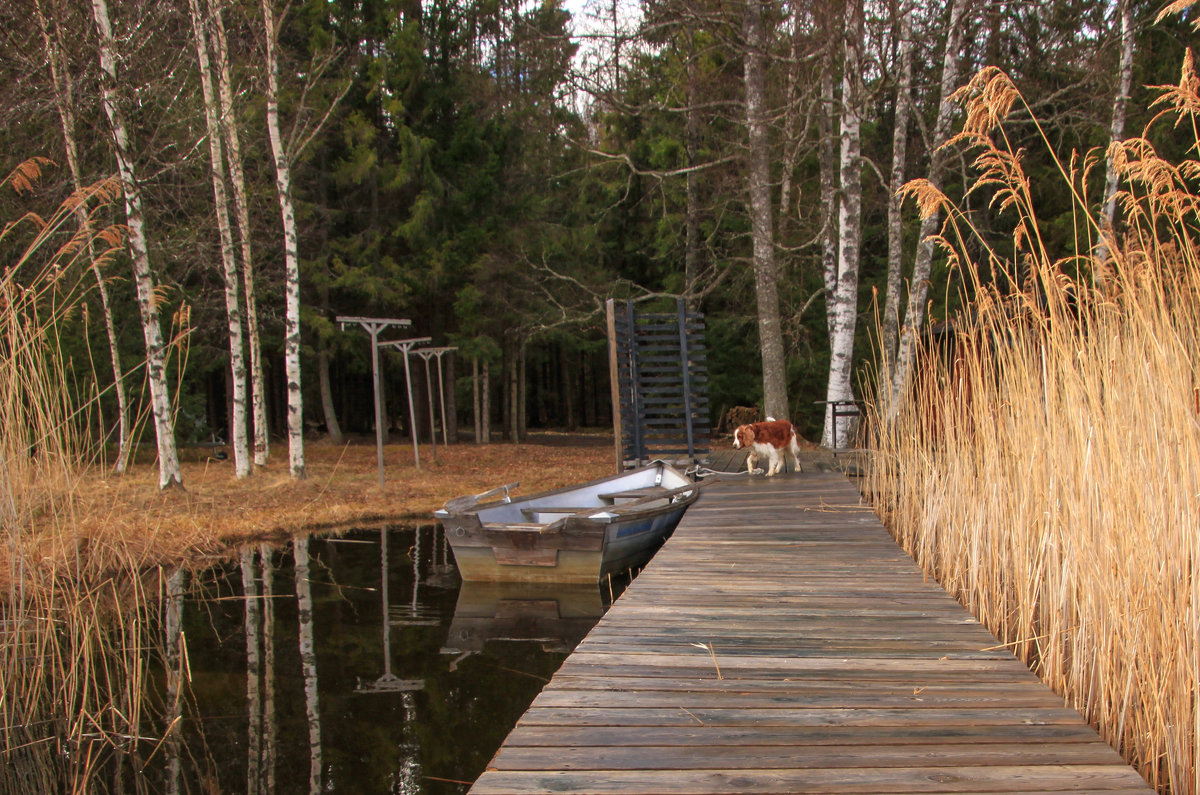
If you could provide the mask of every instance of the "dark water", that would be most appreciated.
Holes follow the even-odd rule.
[[[343,538],[300,541],[282,550],[246,549],[241,562],[195,575],[183,584],[182,615],[185,665],[191,676],[178,712],[181,741],[163,743],[144,770],[145,791],[247,793],[461,793],[480,774],[512,726],[576,644],[600,617],[607,600],[597,587],[534,590],[461,585],[439,526],[361,532]]]

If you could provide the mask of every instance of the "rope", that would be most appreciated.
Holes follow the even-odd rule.
[[[685,471],[685,474],[694,479],[701,479],[715,475],[735,477],[744,476],[748,477],[751,473],[745,470],[731,471],[727,471],[717,470],[697,464]],[[762,474],[764,470],[757,468],[754,474]]]

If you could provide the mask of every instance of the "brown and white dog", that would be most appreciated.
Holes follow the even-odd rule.
[[[741,425],[734,431],[734,448],[748,448],[747,467],[749,473],[753,474],[759,459],[765,456],[768,461],[766,476],[771,476],[781,471],[783,464],[782,450],[788,452],[791,456],[795,471],[801,470],[798,459],[799,448],[797,434],[793,425],[788,420],[774,420],[769,417],[767,421]]]

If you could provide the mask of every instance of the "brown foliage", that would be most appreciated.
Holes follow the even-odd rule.
[[[281,455],[247,479],[235,480],[232,461],[215,459],[199,453],[183,465],[186,490],[158,491],[156,467],[151,463],[136,464],[128,475],[84,475],[72,502],[76,531],[65,536],[51,514],[45,517],[45,527],[34,531],[23,548],[27,559],[61,571],[75,562],[77,550],[83,572],[93,577],[126,565],[126,561],[145,566],[225,558],[247,540],[282,539],[300,531],[341,529],[389,522],[432,521],[431,513],[453,496],[482,492],[502,483],[520,481],[520,495],[600,477],[613,471],[613,450],[610,435],[534,434],[528,443],[438,446],[436,462],[428,444],[420,447],[422,470],[416,470],[410,444],[393,444],[385,447],[385,489],[379,490],[375,446],[367,442],[339,447],[314,443],[306,449],[309,478],[299,481],[290,478],[287,459]],[[7,559],[0,562],[0,579],[13,570]],[[10,555],[6,545],[0,558]]]

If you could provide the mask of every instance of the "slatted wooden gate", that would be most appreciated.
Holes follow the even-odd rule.
[[[706,355],[703,314],[686,311],[683,299],[677,298],[675,313],[638,313],[631,302],[607,301],[608,335],[615,443],[618,470],[654,458],[676,461],[685,457],[694,462],[707,453],[710,428],[708,411]]]

